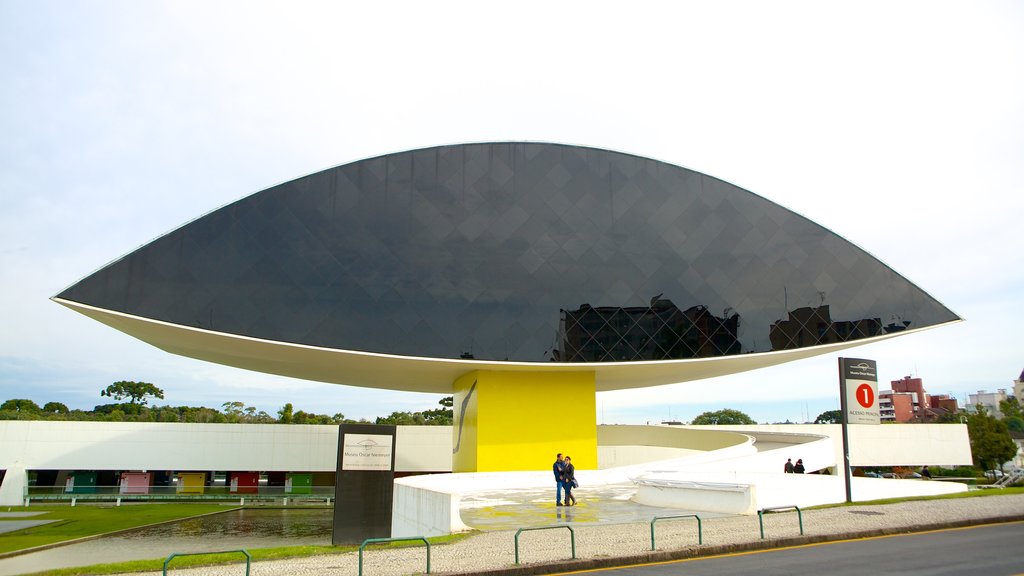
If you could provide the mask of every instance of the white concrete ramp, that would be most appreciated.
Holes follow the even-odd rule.
[[[755,514],[759,509],[794,505],[802,507],[846,501],[844,477],[818,474],[785,474],[782,469],[787,459],[802,459],[808,471],[840,469],[839,426],[744,427],[740,430],[721,427],[599,426],[599,462],[596,469],[584,469],[588,463],[575,462],[580,488],[576,491],[584,507],[566,510],[554,506],[554,480],[550,471],[449,474],[409,477],[396,480],[393,536],[438,535],[470,529],[497,529],[511,522],[522,527],[536,523],[633,521],[669,512],[710,514]],[[922,454],[928,464],[964,464],[961,444],[968,445],[965,427],[950,425],[917,425],[921,434],[909,434],[904,426],[879,426],[865,432],[883,450],[887,442],[901,441],[904,445],[891,453],[905,461],[886,462],[884,455],[872,454],[872,465],[907,465],[906,453]],[[852,488],[854,501],[951,493],[967,490],[963,484],[916,480],[853,478]],[[494,522],[497,517],[509,518],[508,522]]]

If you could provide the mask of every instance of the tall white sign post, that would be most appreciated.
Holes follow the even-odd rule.
[[[848,432],[848,424],[863,424],[876,425],[880,424],[880,416],[878,400],[877,369],[875,361],[863,359],[839,358],[840,393],[842,420],[842,432],[846,493],[846,502],[852,502],[850,455]]]

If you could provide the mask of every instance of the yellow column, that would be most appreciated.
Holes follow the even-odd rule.
[[[559,452],[571,456],[575,467],[579,469],[597,469],[597,451],[595,376],[593,372],[576,372],[568,373],[476,371],[459,378],[454,385],[453,472],[547,470]]]

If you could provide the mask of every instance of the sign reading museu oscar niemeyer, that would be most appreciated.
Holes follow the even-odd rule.
[[[396,426],[361,424],[342,424],[339,428],[337,471],[336,477],[334,522],[332,542],[336,545],[358,543],[370,538],[391,537]]]
[[[341,470],[367,470],[392,471],[393,449],[392,451],[393,435],[381,434],[361,434],[347,433],[343,437]]]
[[[877,367],[875,361],[871,360],[850,358],[840,358],[840,395],[845,421],[849,424],[880,424],[880,415],[878,399],[877,374]]]

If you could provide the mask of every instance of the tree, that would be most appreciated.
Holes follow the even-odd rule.
[[[842,424],[842,414],[841,410],[829,410],[831,411],[826,411],[818,415],[814,422],[816,424]]]
[[[942,424],[960,424],[964,422],[967,417],[965,411],[961,410],[956,412],[946,412],[938,415],[935,422]]]
[[[697,425],[727,425],[756,424],[756,422],[748,415],[740,411],[732,409],[721,409],[723,410],[704,412],[693,419],[692,424]]]
[[[68,408],[65,404],[58,402],[52,402],[52,401],[45,404],[42,409],[43,412],[51,414],[67,414],[70,412]]]
[[[1022,407],[1020,401],[1015,397],[1012,396],[999,402],[999,410],[1002,414],[1004,419],[1015,418],[1019,419],[1024,418],[1024,412],[1022,412]]]
[[[119,401],[127,397],[132,405],[145,405],[148,401],[149,397],[164,399],[164,391],[151,383],[130,381],[121,381],[111,384],[100,392],[101,396],[111,397]]]
[[[390,415],[385,417],[377,417],[374,423],[380,425],[421,425],[426,424],[426,420],[420,412],[394,412]]]
[[[422,414],[425,420],[425,424],[430,425],[452,425],[454,420],[454,413],[453,409],[454,399],[452,396],[446,396],[437,403],[443,408],[422,411]]]
[[[226,417],[221,413],[214,409],[203,407],[194,407],[182,406],[176,409],[181,414],[184,422],[191,423],[221,423],[226,422]]]
[[[294,409],[292,403],[286,403],[278,412],[278,422],[282,424],[289,424],[293,422]]]
[[[156,420],[160,422],[177,422],[181,421],[179,413],[169,406],[165,406],[158,411]]]
[[[237,423],[244,419],[245,407],[244,402],[234,401],[232,402],[226,402],[222,404],[222,410],[228,422]]]
[[[1008,429],[1013,432],[1024,432],[1024,418],[1016,417],[1009,417],[1004,420],[1006,424]]]
[[[1005,462],[1013,458],[1017,451],[1017,447],[1009,433],[1006,423],[991,416],[984,412],[978,412],[969,416],[967,423],[971,448],[975,463],[983,470],[987,470],[999,467]]]
[[[438,409],[426,410],[421,413],[427,425],[453,425],[453,410],[449,408],[447,409],[442,408]]]
[[[14,412],[20,415],[38,414],[42,409],[33,401],[29,399],[10,399],[1,404],[0,405],[0,410],[4,410]]]

